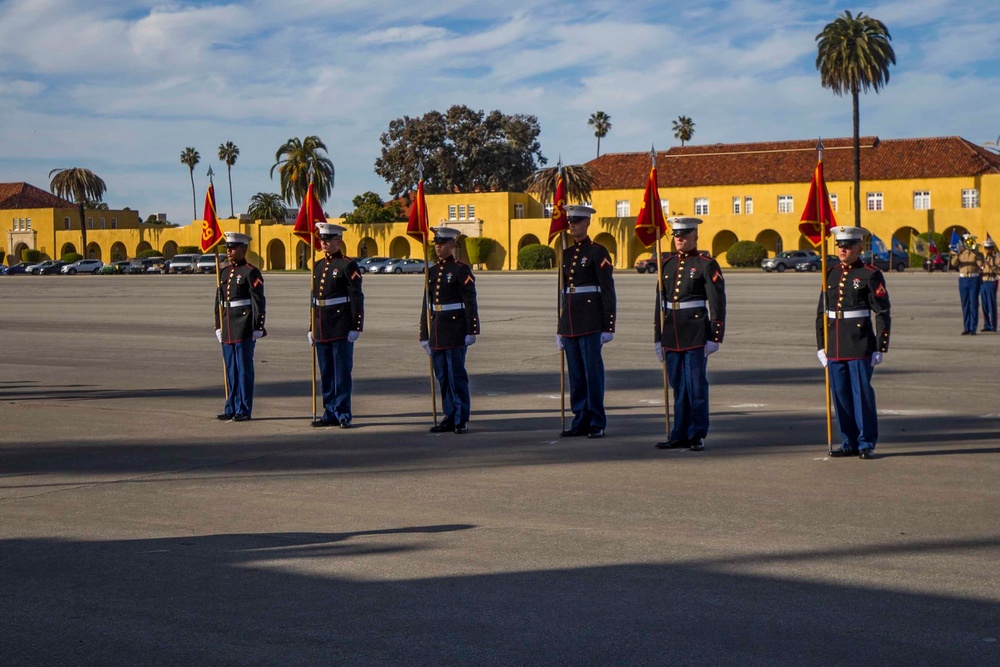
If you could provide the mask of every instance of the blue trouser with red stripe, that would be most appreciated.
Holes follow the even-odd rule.
[[[980,292],[984,319],[983,331],[997,331],[997,299],[998,285],[1000,285],[997,281],[983,281]]]
[[[707,360],[704,347],[699,347],[691,350],[679,351],[665,350],[669,382],[674,392],[674,422],[669,436],[670,440],[694,440],[706,437],[709,429],[709,396],[707,374]]]
[[[963,314],[964,331],[973,333],[977,331],[978,324],[979,306],[981,283],[981,277],[978,275],[968,277],[959,277],[959,288]]]
[[[222,349],[225,365],[229,393],[225,406],[224,414],[231,416],[242,415],[252,417],[254,387],[254,370],[253,359],[256,340],[249,339],[234,343],[222,343]]]
[[[878,424],[875,395],[871,383],[871,379],[874,369],[869,358],[842,361],[828,361],[832,398],[834,403],[845,450],[856,450],[875,449],[878,437]]]

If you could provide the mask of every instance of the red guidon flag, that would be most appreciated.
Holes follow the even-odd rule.
[[[561,232],[568,231],[569,227],[565,211],[566,197],[565,186],[561,170],[561,168],[557,175],[556,185],[553,202],[553,207],[548,240],[550,241]]]
[[[823,163],[821,157],[818,162],[811,182],[807,200],[800,221],[799,230],[805,236],[817,247],[829,236],[830,229],[837,224],[823,176]]]
[[[406,233],[409,236],[418,240],[424,244],[429,243],[429,230],[427,208],[424,191],[423,178],[418,183],[417,191],[415,200],[411,206]]]
[[[206,253],[223,240],[223,234],[217,218],[215,202],[214,185],[210,182],[205,201],[203,216],[203,223],[200,244],[202,253]]]
[[[649,175],[642,205],[636,221],[635,233],[637,237],[647,248],[655,244],[657,239],[666,234],[666,221],[658,192],[657,175],[657,170],[654,164]]]
[[[321,249],[320,241],[315,231],[315,222],[326,222],[326,218],[315,194],[313,185],[310,181],[305,199],[301,206],[292,232],[306,243],[311,243],[312,247],[317,250]]]

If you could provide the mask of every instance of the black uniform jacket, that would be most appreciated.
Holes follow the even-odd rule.
[[[562,268],[563,291],[560,295],[560,309],[557,330],[558,334],[571,337],[603,332],[615,332],[616,296],[613,278],[613,264],[607,249],[587,237],[564,250]],[[583,291],[576,290],[584,287]]]
[[[470,266],[450,257],[431,266],[428,271],[428,285],[431,292],[431,307],[428,311],[427,293],[424,294],[420,320],[420,341],[429,341],[431,349],[447,349],[465,346],[465,335],[479,335],[480,331],[475,280]],[[428,313],[430,318],[430,326],[428,330]]]
[[[362,290],[362,276],[355,260],[345,257],[339,251],[316,262],[313,270],[312,293],[312,330],[314,342],[329,342],[347,338],[348,331],[363,331],[364,301]]]
[[[654,316],[654,341],[660,343],[666,350],[681,351],[704,347],[707,340],[722,344],[725,332],[726,306],[725,281],[718,262],[706,252],[695,250],[685,254],[675,253],[664,257],[662,283],[666,298],[661,300],[658,285]],[[679,304],[701,303],[697,306],[680,308]],[[661,331],[661,308],[664,308],[663,326]]]
[[[221,329],[222,343],[235,343],[250,339],[254,331],[261,331],[263,336],[267,334],[264,328],[265,314],[265,300],[263,278],[260,270],[245,261],[235,265],[229,265],[221,270],[219,290],[216,295],[215,312],[215,321],[216,329]],[[220,302],[221,304],[221,322],[220,319]]]
[[[882,272],[873,266],[864,264],[860,260],[849,266],[838,265],[829,269],[826,276],[826,305],[821,292],[816,318],[817,348],[824,349],[823,322],[827,322],[829,340],[828,359],[840,361],[869,358],[875,351],[888,352],[890,325],[890,301]],[[876,328],[874,332],[869,311],[875,313]],[[863,316],[853,317],[849,315],[861,315],[860,311],[866,311]],[[823,309],[833,313],[832,317]]]

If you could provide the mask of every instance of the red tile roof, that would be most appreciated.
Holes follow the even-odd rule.
[[[724,185],[750,185],[810,182],[817,160],[816,139],[777,142],[675,147],[657,154],[658,182],[660,188]],[[881,140],[874,136],[860,138],[861,178],[867,181],[958,177],[1000,173],[1000,156],[957,136],[947,137]],[[643,189],[651,167],[649,153],[616,153],[604,155],[587,163],[597,174],[595,190]],[[824,139],[824,174],[827,181],[853,181],[853,155],[851,138]]]
[[[75,204],[24,182],[0,183],[0,209],[4,210],[11,209],[64,208],[75,208]]]

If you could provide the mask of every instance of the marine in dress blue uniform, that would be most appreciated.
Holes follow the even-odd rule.
[[[616,302],[612,260],[606,248],[592,242],[587,233],[594,208],[581,205],[565,206],[569,230],[574,242],[563,254],[561,270],[563,290],[560,296],[560,307],[556,340],[557,347],[565,353],[569,379],[571,407],[574,417],[570,427],[560,433],[561,437],[586,436],[592,438],[603,438],[607,423],[604,401],[605,387],[605,372],[601,347],[613,340],[615,328]]]
[[[669,218],[676,251],[662,261],[664,295],[659,294],[658,284],[654,316],[654,349],[660,362],[666,359],[669,383],[674,392],[674,421],[667,441],[656,443],[658,449],[688,448],[693,451],[702,451],[709,428],[709,388],[707,376],[707,358],[719,349],[725,334],[726,305],[725,282],[719,263],[708,254],[697,249],[698,227],[702,220],[690,217]]]
[[[863,238],[868,232],[862,228],[840,226],[833,233],[841,263],[828,269],[825,279],[825,290],[821,293],[816,317],[817,355],[822,365],[828,368],[832,396],[842,437],[842,445],[831,452],[831,456],[840,457],[857,455],[865,459],[872,458],[878,437],[878,425],[875,395],[871,382],[874,367],[882,363],[884,354],[888,351],[891,320],[889,297],[882,272],[874,266],[864,264],[860,259]],[[824,326],[827,327],[828,349],[824,351]],[[874,330],[872,324],[872,313],[875,318]]]
[[[266,335],[265,324],[265,301],[263,277],[260,270],[247,262],[245,257],[251,238],[247,235],[234,232],[225,232],[225,244],[229,265],[220,271],[220,286],[216,295],[214,312],[217,338],[221,344],[226,369],[228,396],[223,413],[218,414],[218,419],[240,422],[251,420],[252,415],[254,392],[254,352],[256,341]]]
[[[474,344],[480,332],[475,279],[470,266],[457,260],[454,255],[460,230],[443,226],[433,227],[435,251],[438,261],[428,269],[428,285],[430,296],[425,292],[420,316],[420,343],[431,358],[435,376],[441,393],[443,418],[429,430],[436,433],[450,431],[459,434],[467,433],[471,407],[469,380],[465,365],[468,347]]]
[[[983,256],[978,250],[978,244],[974,236],[967,233],[962,235],[962,247],[952,257],[950,261],[951,267],[957,269],[959,276],[959,289],[963,315],[963,330],[962,335],[976,335],[978,326],[980,295],[982,286]]]
[[[326,427],[338,425],[342,428],[349,428],[353,417],[351,406],[353,358],[354,345],[363,330],[364,316],[364,299],[362,289],[362,277],[356,261],[343,255],[340,248],[345,227],[329,223],[317,223],[316,227],[324,257],[314,264],[311,295],[312,305],[311,330],[308,335],[309,342],[314,346],[320,371],[324,410],[322,415],[311,423],[315,427]]]
[[[984,252],[982,272],[981,298],[984,321],[982,332],[997,332],[997,297],[1000,274],[1000,255],[997,251],[995,243],[988,235],[984,245]]]

